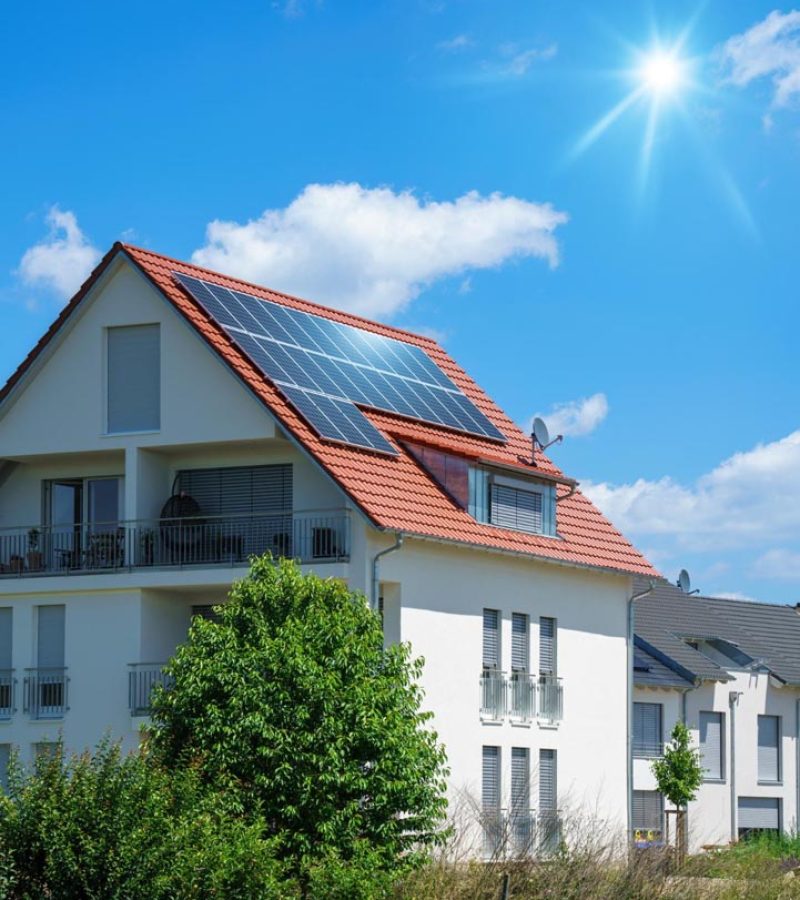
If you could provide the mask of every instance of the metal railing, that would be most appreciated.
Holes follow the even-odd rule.
[[[66,667],[42,667],[25,669],[24,688],[24,711],[34,719],[61,718],[69,708],[68,703],[68,690],[69,680]]]
[[[56,575],[116,571],[147,567],[172,567],[245,564],[251,556],[271,552],[276,558],[285,557],[307,562],[347,561],[350,553],[350,518],[345,510],[297,510],[258,515],[206,516],[54,526],[0,528],[0,576]]]
[[[135,663],[129,665],[129,708],[132,716],[144,716],[149,715],[151,694],[156,684],[169,689],[174,680],[163,671],[164,663]]]
[[[563,686],[561,677],[549,675],[536,676],[525,672],[513,672],[509,678],[502,670],[484,669],[480,676],[480,717],[485,720],[500,721],[507,716],[517,722],[528,722],[539,719],[555,722],[561,721],[563,717]]]
[[[492,720],[500,720],[504,717],[506,710],[506,674],[500,671],[491,669],[483,669],[480,678],[480,714],[481,718]]]
[[[16,684],[16,680],[14,676],[14,669],[0,669],[0,720],[10,719],[16,710],[15,704]]]
[[[563,717],[563,687],[561,678],[553,675],[540,675],[537,687],[538,702],[537,707],[537,714],[539,718],[546,719],[552,722],[561,721]]]
[[[634,737],[632,748],[632,753],[635,758],[646,758],[650,759],[663,757],[664,753],[665,744],[661,743],[654,743],[638,740]]]
[[[508,685],[508,695],[509,699],[508,710],[509,716],[517,721],[524,722],[532,721],[536,716],[536,685],[535,678],[529,673],[520,671],[512,673]]]
[[[551,855],[558,850],[562,840],[562,823],[560,810],[544,810],[536,811],[524,808],[507,810],[507,809],[483,809],[480,818],[484,858],[496,860],[505,859],[518,859]]]

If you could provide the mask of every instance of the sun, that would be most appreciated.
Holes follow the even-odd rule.
[[[646,57],[639,73],[642,83],[650,92],[660,95],[674,94],[682,85],[685,79],[684,65],[678,55],[656,51]]]

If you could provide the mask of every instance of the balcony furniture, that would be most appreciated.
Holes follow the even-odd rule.
[[[124,566],[125,554],[125,528],[118,527],[111,531],[103,531],[88,533],[88,543],[84,559],[86,568],[90,569],[107,568],[118,568]]]

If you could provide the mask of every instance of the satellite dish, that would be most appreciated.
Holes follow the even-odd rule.
[[[546,424],[543,419],[539,417],[535,417],[532,424],[532,434],[539,447],[543,448],[548,445],[550,440],[549,431]]]
[[[687,594],[691,592],[691,580],[688,571],[685,569],[681,569],[677,581],[677,585],[681,591]]]

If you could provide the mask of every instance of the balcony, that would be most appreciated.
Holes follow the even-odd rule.
[[[302,510],[255,516],[210,516],[84,524],[69,526],[37,526],[0,529],[0,577],[12,577],[101,573],[139,569],[245,565],[251,556],[270,552],[276,557],[293,558],[305,563],[342,562],[350,558],[350,521],[346,510]]]
[[[150,712],[150,700],[152,691],[157,685],[168,689],[172,684],[172,678],[163,672],[164,663],[137,663],[129,665],[129,708],[132,716],[147,716]]]
[[[32,719],[57,719],[62,718],[68,709],[68,687],[69,681],[66,668],[43,667],[26,669],[24,681],[24,711],[29,714]]]
[[[556,810],[542,810],[538,812],[527,809],[498,810],[483,810],[480,818],[483,840],[483,854],[485,859],[497,860],[508,859],[520,859],[550,855],[557,851],[562,839],[562,825],[560,813]]]
[[[16,682],[13,669],[0,669],[0,720],[5,720],[10,719],[15,711],[15,704]]]
[[[480,677],[480,716],[483,721],[499,722],[508,717],[512,722],[527,723],[536,719],[552,723],[560,722],[563,717],[563,687],[561,678],[550,675],[537,676],[524,672],[513,672],[509,678],[505,672],[485,668]]]

